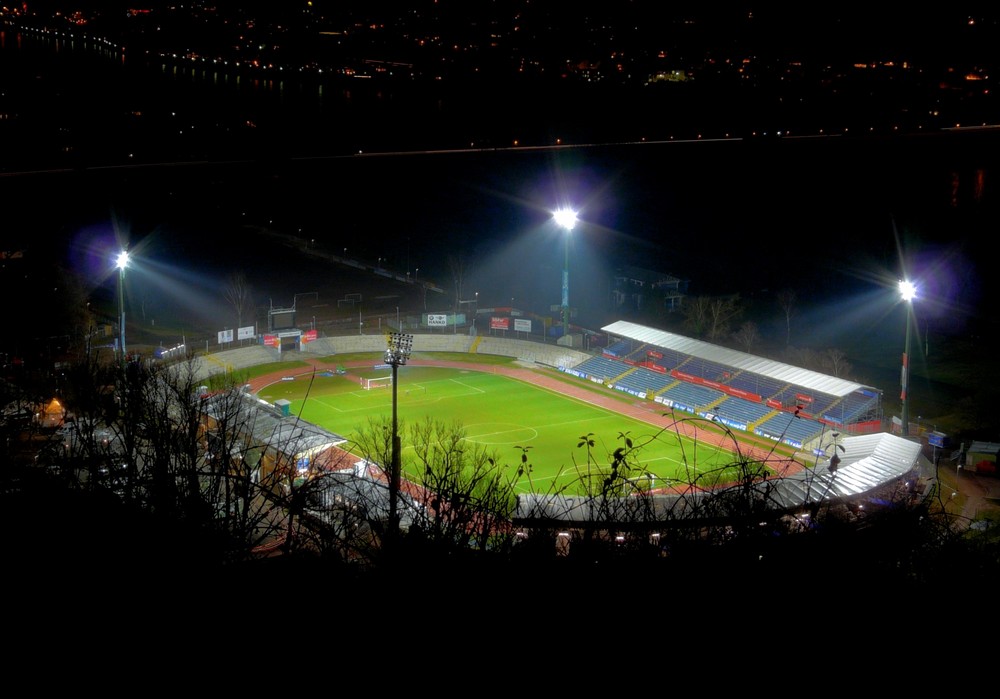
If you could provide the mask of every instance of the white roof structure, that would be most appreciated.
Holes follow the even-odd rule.
[[[916,469],[921,450],[920,443],[887,433],[874,434],[842,438],[836,442],[844,449],[837,452],[841,460],[836,470],[831,472],[828,468],[828,459],[817,464],[814,468],[780,479],[778,488],[772,495],[776,506],[785,509],[791,509],[828,500],[836,500],[857,498],[910,475]],[[829,455],[833,457],[833,449],[828,447]]]
[[[238,396],[241,412],[237,427],[250,431],[257,442],[290,457],[301,458],[314,455],[329,448],[345,443],[347,439],[342,436],[300,419],[295,416],[285,416],[274,406],[264,400],[241,392]],[[205,411],[210,416],[218,418],[215,400],[210,398]],[[229,410],[225,403],[233,399],[223,396],[221,410]]]
[[[806,369],[793,366],[724,347],[625,321],[617,321],[601,329],[608,334],[676,351],[694,357],[714,362],[828,395],[843,397],[860,390],[878,392],[878,389]]]

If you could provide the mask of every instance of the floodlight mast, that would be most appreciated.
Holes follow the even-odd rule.
[[[117,254],[116,262],[116,266],[119,272],[118,277],[118,295],[119,317],[119,328],[120,360],[123,365],[126,361],[125,331],[124,279],[125,271],[129,261],[129,253],[124,249]]]
[[[911,281],[903,280],[899,282],[900,297],[906,304],[906,315],[905,346],[902,360],[901,383],[901,399],[902,403],[901,426],[901,435],[905,437],[909,436],[909,396],[908,385],[910,370],[910,356],[913,308],[912,303],[916,296],[916,287]]]
[[[573,210],[564,208],[554,212],[553,217],[558,225],[565,230],[564,247],[564,263],[562,275],[561,302],[561,317],[564,337],[569,333],[569,241],[571,232],[577,221],[577,213]]]
[[[394,541],[398,535],[400,520],[398,510],[398,495],[400,487],[401,476],[400,439],[398,433],[397,405],[398,367],[406,364],[411,352],[413,335],[395,332],[388,335],[388,346],[383,360],[392,367],[392,449],[389,479],[389,521],[388,537]]]

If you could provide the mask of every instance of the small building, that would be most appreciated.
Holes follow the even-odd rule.
[[[57,398],[53,398],[49,401],[41,405],[37,414],[38,423],[44,428],[57,428],[62,425],[67,414],[65,408]]]
[[[653,304],[659,305],[663,311],[671,312],[680,309],[688,289],[688,282],[668,274],[634,266],[624,266],[617,268],[612,278],[611,293],[611,306],[616,311],[641,311]]]
[[[346,438],[290,414],[287,400],[283,406],[275,406],[247,393],[223,392],[206,398],[205,413],[206,438],[211,452],[212,442],[227,444],[233,448],[229,457],[247,464],[254,470],[254,482],[275,484],[285,476],[296,482],[307,476],[318,456],[327,450],[345,443]],[[230,437],[215,434],[224,429],[235,431]]]
[[[998,454],[1000,454],[1000,443],[973,441],[966,452],[964,462],[964,468],[977,473],[996,473],[997,467]]]

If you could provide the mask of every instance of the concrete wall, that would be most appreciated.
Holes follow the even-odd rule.
[[[591,356],[584,352],[556,345],[523,340],[461,334],[429,333],[414,335],[412,352],[438,352],[477,353],[514,357],[524,362],[554,367],[572,367]],[[316,357],[354,353],[385,352],[387,339],[382,335],[331,336],[305,344],[300,352],[279,353],[277,349],[257,345],[196,357],[196,375],[200,378],[226,371],[236,371],[252,366],[306,355]]]

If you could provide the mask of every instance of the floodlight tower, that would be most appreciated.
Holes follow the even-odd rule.
[[[561,312],[562,316],[563,336],[567,336],[569,329],[569,241],[571,232],[577,221],[577,213],[571,209],[563,208],[554,212],[553,217],[558,225],[565,230],[564,247],[564,265],[562,275]]]
[[[398,367],[406,364],[411,352],[413,336],[408,334],[393,332],[388,335],[388,346],[383,360],[392,367],[392,449],[390,470],[389,511],[389,535],[395,537],[398,533],[399,527],[398,498],[401,476],[400,439],[398,433],[397,409]]]
[[[118,277],[119,334],[120,353],[120,360],[124,364],[126,360],[125,333],[124,283],[125,271],[129,261],[129,255],[127,251],[123,249],[118,255],[116,259],[116,266],[119,272]]]
[[[899,282],[900,297],[906,304],[906,323],[905,346],[902,360],[901,387],[902,412],[901,419],[902,423],[901,434],[905,437],[909,435],[909,406],[908,383],[910,371],[910,355],[913,307],[912,302],[917,293],[916,287],[911,281],[903,280]]]

